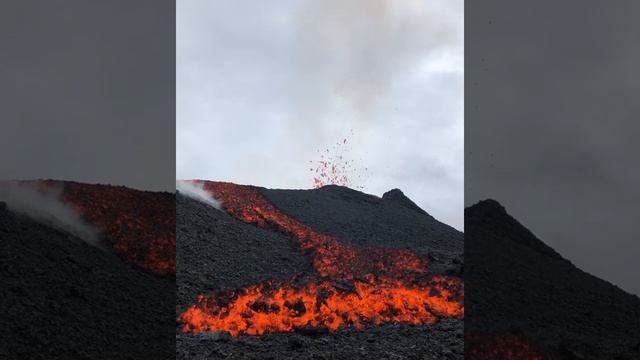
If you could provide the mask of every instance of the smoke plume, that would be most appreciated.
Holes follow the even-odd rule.
[[[314,179],[309,174],[309,160],[318,161],[322,151],[348,136],[352,149],[347,155],[357,168],[367,168],[368,177],[356,183],[366,192],[380,196],[389,189],[399,187],[436,218],[461,229],[463,222],[463,114],[464,2],[459,0],[382,0],[218,1],[195,0],[177,3],[177,85],[176,168],[178,179],[206,178],[274,188],[310,188]]]
[[[222,210],[220,203],[208,193],[203,189],[203,184],[198,182],[194,181],[181,180],[176,182],[176,188],[181,194],[211,206],[219,210]]]
[[[78,213],[72,208],[66,205],[62,200],[62,187],[58,186],[42,188],[38,188],[33,183],[13,182],[0,183],[0,201],[5,202],[10,211],[27,216],[37,221],[72,234],[93,246],[101,249],[105,249],[105,245],[101,242],[98,230],[84,221]]]

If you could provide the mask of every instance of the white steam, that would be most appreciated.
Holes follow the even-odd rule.
[[[85,241],[91,245],[101,249],[106,249],[100,240],[99,233],[97,229],[85,222],[77,212],[62,201],[62,187],[57,187],[37,188],[31,184],[9,182],[11,183],[0,183],[0,201],[5,202],[10,211],[27,216],[39,222],[67,232]]]
[[[208,192],[204,190],[202,183],[191,181],[176,181],[176,188],[181,194],[189,197],[193,199],[209,205],[219,210],[222,210],[221,206],[219,201],[212,197]]]

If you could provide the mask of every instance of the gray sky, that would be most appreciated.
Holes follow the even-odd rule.
[[[8,0],[0,2],[0,42],[3,54],[0,60],[0,96],[2,100],[0,134],[0,179],[21,179],[48,178],[117,184],[143,189],[158,190],[175,190],[175,10],[172,0],[138,0],[88,1],[82,0],[40,1]]]
[[[318,153],[347,137],[348,144],[340,148],[345,159],[353,162],[352,184],[366,192],[378,195],[397,187],[439,220],[461,229],[463,220],[463,1],[442,0],[438,1],[406,0],[401,2],[380,0],[264,1],[233,0],[219,1],[191,0],[177,3],[177,178],[203,178],[279,188],[311,188],[313,184],[309,161],[321,160]]]
[[[628,291],[640,294],[638,207],[640,203],[638,155],[640,151],[640,103],[637,98],[640,93],[640,46],[637,40],[640,26],[636,18],[640,10],[640,1],[617,1],[616,5],[594,0],[517,2],[509,0],[488,0],[466,9],[467,53],[467,112],[465,121],[466,205],[488,197],[501,201],[510,213],[542,239],[583,270],[610,281]]]

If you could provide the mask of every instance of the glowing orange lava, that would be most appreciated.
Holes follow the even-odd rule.
[[[200,182],[206,191],[220,201],[227,212],[242,221],[262,227],[269,227],[291,236],[295,245],[312,258],[312,263],[321,278],[298,285],[294,280],[281,284],[265,283],[248,286],[243,289],[199,296],[196,303],[187,309],[179,318],[185,332],[194,332],[218,330],[227,331],[234,335],[244,334],[255,335],[277,332],[290,332],[309,328],[335,330],[341,327],[351,327],[360,329],[367,325],[376,325],[393,322],[412,324],[432,324],[441,317],[463,317],[463,284],[457,279],[429,275],[427,269],[428,262],[410,250],[377,248],[373,247],[357,248],[341,242],[335,238],[318,232],[283,213],[263,197],[255,187],[216,182]]]
[[[230,183],[212,182],[204,182],[204,189],[221,202],[227,212],[244,222],[264,227],[273,227],[278,231],[291,235],[296,244],[302,251],[311,255],[314,267],[322,276],[344,279],[352,279],[357,276],[369,273],[384,274],[399,274],[403,272],[415,274],[427,272],[427,260],[420,257],[410,250],[377,248],[371,247],[357,249],[330,236],[319,233],[310,227],[283,213],[263,197],[256,188],[249,186],[242,186]]]
[[[152,272],[163,275],[175,274],[176,237],[175,232],[175,196],[171,193],[140,191],[121,186],[97,185],[63,181],[44,180],[36,183],[37,186],[53,187],[62,186],[62,200],[66,203],[71,205],[89,222],[95,225],[111,244],[114,250],[127,261]]]
[[[432,324],[441,316],[461,316],[463,312],[462,304],[451,300],[455,292],[460,291],[457,284],[449,279],[434,277],[426,284],[408,284],[400,280],[370,278],[366,280],[352,282],[353,289],[339,288],[330,282],[309,282],[298,288],[288,284],[274,287],[271,283],[250,286],[237,293],[198,297],[198,304],[190,307],[181,317],[185,331],[197,332],[211,330],[226,330],[234,336],[240,334],[259,335],[272,332],[289,332],[308,327],[331,330],[348,326],[360,329],[367,325],[379,325],[383,323],[396,322],[411,324]]]

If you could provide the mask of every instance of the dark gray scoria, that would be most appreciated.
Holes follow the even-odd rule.
[[[177,315],[194,302],[196,294],[211,292],[218,289],[239,287],[270,279],[284,280],[296,275],[303,276],[314,272],[309,259],[296,249],[287,235],[243,223],[221,211],[188,198],[177,195],[178,270],[177,274],[178,300]],[[328,186],[315,190],[278,190],[260,189],[264,196],[282,211],[314,229],[358,246],[373,246],[410,249],[433,260],[431,270],[437,273],[461,275],[463,260],[463,234],[436,220],[414,204],[397,189],[380,198],[342,187]],[[342,329],[335,332],[310,330],[289,334],[268,334],[260,337],[248,336],[231,337],[217,333],[186,334],[176,327],[176,359],[183,359],[409,359],[463,359],[463,319],[446,319],[432,326],[415,326],[392,324],[362,330]]]

